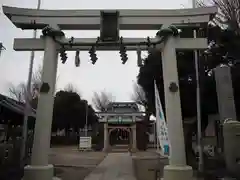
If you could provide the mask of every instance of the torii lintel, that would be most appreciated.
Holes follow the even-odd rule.
[[[62,30],[99,30],[101,25],[101,12],[104,11],[106,12],[111,10],[41,10],[21,8],[3,6],[3,11],[5,15],[9,18],[16,27],[23,29],[41,29],[53,22],[57,24]],[[163,24],[167,24],[170,22],[175,25],[193,27],[200,24],[207,24],[214,16],[217,12],[217,7],[200,7],[202,8],[190,9],[159,10],[135,10],[131,9],[125,10],[115,10],[119,12],[119,26],[120,30],[159,30]]]

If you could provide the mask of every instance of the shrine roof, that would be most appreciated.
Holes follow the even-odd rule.
[[[0,94],[0,107],[5,107],[3,108],[9,109],[9,110],[22,115],[24,114],[24,109],[25,103],[20,102],[8,97],[4,95]],[[33,109],[32,110],[31,116],[34,117],[35,117],[36,113],[36,111],[37,110]]]

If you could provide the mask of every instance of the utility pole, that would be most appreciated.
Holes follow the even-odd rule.
[[[85,112],[86,110],[85,124],[85,137],[89,136],[88,135],[88,103],[89,102],[85,101],[86,105],[85,109],[86,108]]]
[[[204,165],[203,158],[203,152],[202,139],[201,116],[201,99],[200,90],[199,73],[199,68],[198,51],[196,50],[194,50],[195,69],[196,75],[196,100],[197,106],[196,104],[197,110],[197,141],[198,147],[199,159],[198,168],[199,172],[203,172]],[[197,2],[196,0],[192,0],[192,7],[195,8],[196,8]],[[197,38],[197,30],[194,30],[194,38]]]
[[[31,51],[30,57],[29,72],[28,74],[27,89],[25,102],[24,115],[24,119],[22,131],[22,137],[21,154],[21,160],[24,160],[25,156],[26,149],[26,145],[28,134],[28,120],[30,113],[31,115],[32,109],[30,104],[31,96],[31,85],[32,81],[33,69],[35,53],[34,51]],[[37,9],[40,9],[41,4],[41,0],[38,0]],[[37,30],[34,30],[33,34],[33,38],[36,38],[37,36]]]

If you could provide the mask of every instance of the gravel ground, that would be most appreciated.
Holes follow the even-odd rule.
[[[55,176],[56,176],[62,179],[63,180],[84,180],[84,179],[94,168],[75,167],[63,167],[57,166],[59,167],[55,167]]]
[[[55,169],[55,176],[62,178],[62,180],[82,180],[104,159],[106,154],[102,152],[79,152],[76,147],[59,147],[57,148],[52,148],[49,155],[49,163],[54,165]],[[23,167],[6,167],[0,169],[0,180],[21,180],[21,179],[23,172]]]
[[[102,152],[80,152],[75,148],[68,147],[66,148],[55,148],[51,149],[51,154],[50,152],[49,159],[50,163],[54,165],[55,167],[55,175],[63,180],[82,180],[93,170],[94,170],[97,165],[105,158],[106,154]]]
[[[105,158],[106,154],[102,152],[79,152],[76,147],[60,147],[56,148],[52,148],[49,157],[49,162],[55,166],[55,175],[63,180],[83,180],[89,173],[93,171],[98,164]],[[18,168],[8,168],[4,168],[0,170],[0,180],[19,180],[22,173],[22,169]],[[213,171],[205,172],[204,174],[205,178],[199,178],[199,180],[217,180],[221,179],[230,180],[227,178],[219,178],[225,175],[224,169],[221,169]],[[155,150],[150,150],[146,152],[142,152],[132,153],[132,155],[137,156],[157,156]],[[229,179],[233,180],[232,178]]]

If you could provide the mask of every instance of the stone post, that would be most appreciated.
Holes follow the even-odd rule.
[[[133,152],[137,151],[137,143],[136,130],[136,124],[135,122],[132,126],[132,150]]]
[[[108,151],[109,147],[109,139],[108,135],[109,137],[108,130],[108,125],[107,121],[105,122],[104,123],[104,149],[103,149],[106,153]]]
[[[163,67],[164,87],[165,94],[166,112],[166,116],[168,129],[168,133],[170,142],[170,150],[169,165],[164,167],[164,180],[176,180],[181,179],[188,180],[192,180],[193,176],[192,168],[186,165],[186,158],[184,138],[182,117],[181,108],[180,95],[179,90],[178,73],[177,66],[176,51],[174,45],[178,38],[170,37],[165,43],[162,52],[162,63]]]
[[[228,118],[235,120],[237,119],[236,114],[236,112],[234,98],[232,83],[231,72],[231,68],[227,66],[219,66],[214,69],[216,85],[216,87],[218,102],[219,115],[220,125],[223,125],[224,120]],[[219,126],[222,128],[218,129],[218,137],[217,135],[218,143],[218,152],[222,152],[224,151],[224,147],[223,136],[222,126]]]
[[[218,106],[220,118],[220,120],[222,123],[225,119],[230,118],[234,120],[236,120],[236,111],[235,107],[233,90],[232,83],[231,72],[231,68],[227,66],[221,66],[223,67],[218,66],[214,71],[215,75],[216,86],[218,101]]]
[[[48,164],[48,158],[50,147],[51,130],[52,122],[52,118],[54,98],[55,87],[57,70],[58,55],[56,49],[56,44],[52,37],[45,36],[45,48],[43,64],[42,80],[42,84],[40,90],[40,94],[38,102],[38,106],[36,116],[36,120],[34,134],[34,141],[33,145],[32,154],[31,165],[25,167],[24,180],[53,180],[53,166]]]

